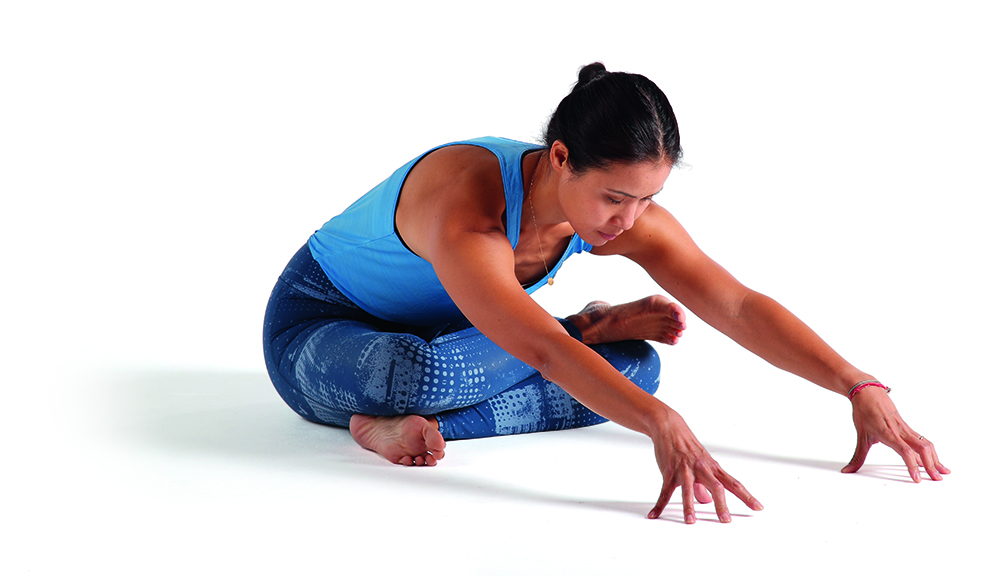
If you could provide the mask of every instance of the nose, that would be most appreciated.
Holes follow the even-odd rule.
[[[628,202],[619,210],[611,220],[612,224],[621,228],[623,231],[628,230],[633,226],[638,210],[638,203],[634,202]]]

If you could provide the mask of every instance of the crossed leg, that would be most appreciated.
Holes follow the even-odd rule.
[[[686,327],[682,308],[661,296],[651,296],[638,301],[616,306],[599,301],[592,302],[579,313],[566,319],[580,329],[585,344],[594,345],[633,340],[651,340],[675,345]],[[434,416],[409,415],[389,416],[374,416],[354,413],[349,421],[352,436],[358,444],[381,455],[391,462],[402,465],[433,466],[444,457],[445,442],[438,419]],[[605,420],[590,413],[593,417],[581,425],[593,424]],[[463,409],[475,417],[482,412],[478,407]]]

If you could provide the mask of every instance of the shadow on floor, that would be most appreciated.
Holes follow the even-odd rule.
[[[357,448],[346,429],[318,425],[304,420],[283,403],[263,371],[239,373],[164,370],[123,374],[108,380],[101,404],[105,428],[118,439],[150,449],[178,454],[193,453],[232,458],[248,458],[263,461],[327,456],[332,452],[348,458]]]
[[[450,466],[435,473],[425,469],[406,469],[387,464],[375,454],[359,449],[346,429],[324,426],[305,421],[283,403],[263,371],[241,373],[163,370],[122,374],[107,380],[101,398],[104,430],[132,449],[159,452],[172,457],[204,457],[241,460],[255,466],[291,473],[320,474],[357,481],[405,485],[432,493],[443,491],[472,498],[504,497],[523,502],[589,508],[643,518],[653,502],[593,500],[583,500],[526,485],[513,470],[510,478],[498,477],[495,468],[480,471],[474,466]],[[649,445],[648,438],[615,426],[598,427],[561,433],[571,443],[597,444],[596,449],[609,450],[624,443]],[[753,453],[721,447],[708,447],[713,454],[727,454],[836,471],[841,463]],[[678,493],[660,519],[683,523]],[[512,438],[483,441],[485,451],[496,450],[498,445],[485,443],[518,441]],[[552,443],[555,437],[545,434],[543,444]],[[556,473],[573,474],[572,469]]]

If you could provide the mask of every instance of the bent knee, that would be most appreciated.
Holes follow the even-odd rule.
[[[626,341],[602,345],[596,349],[603,356],[620,372],[640,388],[651,394],[655,393],[659,386],[661,365],[659,356],[655,349],[646,341],[638,340],[634,341]]]

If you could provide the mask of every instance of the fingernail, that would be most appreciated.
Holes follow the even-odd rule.
[[[754,500],[754,510],[758,511],[762,511],[764,508],[762,504],[758,501]]]
[[[685,522],[688,524],[693,524],[695,523],[695,519],[694,515],[687,515],[685,518]]]
[[[730,523],[731,521],[731,517],[729,513],[724,513],[720,519],[722,523]]]

